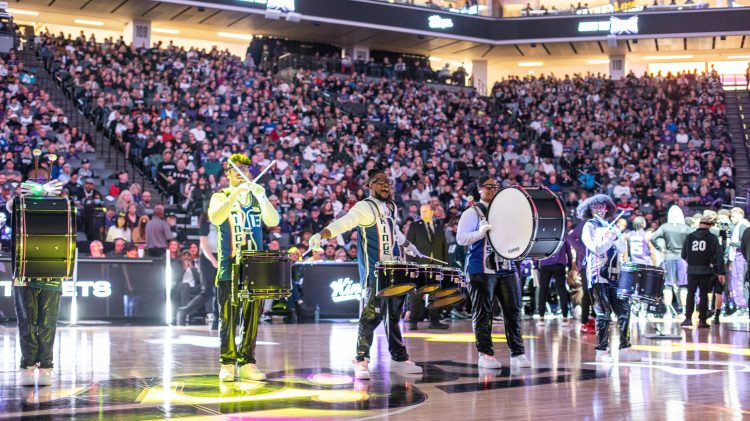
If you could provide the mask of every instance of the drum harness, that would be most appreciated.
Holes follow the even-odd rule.
[[[486,259],[485,264],[488,267],[494,268],[495,272],[504,271],[512,271],[512,262],[506,260],[499,257],[493,249],[492,251]],[[477,202],[472,208],[476,211],[481,221],[487,221],[486,214],[488,209],[481,202]],[[484,241],[487,241],[486,236]]]

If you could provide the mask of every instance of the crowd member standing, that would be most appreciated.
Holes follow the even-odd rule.
[[[533,264],[537,267],[539,273],[538,306],[539,320],[538,324],[542,326],[545,324],[545,316],[547,300],[547,296],[551,280],[554,280],[564,324],[568,324],[569,308],[569,294],[567,288],[567,273],[569,265],[575,265],[570,244],[566,239],[558,252],[549,258],[537,261]]]
[[[431,205],[425,204],[420,207],[420,215],[421,219],[411,224],[406,236],[408,241],[416,246],[419,251],[425,256],[444,261],[448,261],[448,248],[445,233],[442,224],[434,218],[434,211]],[[411,330],[417,330],[419,321],[424,319],[425,305],[423,294],[416,292],[410,293],[410,316],[409,321]],[[434,309],[428,311],[429,322],[428,329],[448,329],[448,325],[440,322],[440,310]],[[425,258],[413,258],[415,262],[422,264],[433,264],[432,260]]]
[[[681,209],[676,205],[669,208],[666,224],[662,224],[651,236],[651,244],[661,245],[661,250],[665,255],[665,263],[666,275],[664,293],[664,302],[667,308],[667,312],[664,317],[671,317],[671,309],[673,298],[673,288],[678,287],[680,302],[684,308],[687,297],[687,265],[681,256],[682,248],[685,243],[685,238],[693,229],[685,224],[685,218]]]
[[[199,245],[200,249],[199,267],[200,271],[200,294],[191,299],[185,306],[179,308],[177,312],[176,323],[180,325],[185,322],[186,316],[190,315],[198,310],[207,303],[211,303],[207,311],[213,316],[209,317],[212,329],[218,328],[218,320],[216,317],[217,310],[213,304],[214,300],[215,290],[216,275],[218,264],[217,244],[218,234],[215,226],[209,222],[207,213],[203,213],[200,217]]]
[[[687,236],[681,254],[682,258],[687,262],[688,280],[688,290],[686,314],[686,319],[680,324],[684,327],[692,327],[692,315],[694,310],[696,289],[700,289],[699,319],[699,328],[710,328],[707,323],[708,313],[708,293],[712,291],[720,294],[723,290],[723,286],[725,282],[725,274],[723,251],[716,236],[709,231],[714,222],[708,217],[702,217],[698,229]]]
[[[745,217],[744,209],[736,207],[730,210],[730,218],[733,225],[729,242],[729,252],[728,257],[730,262],[729,281],[729,295],[737,309],[738,315],[748,315],[748,303],[744,294],[745,273],[747,266],[747,262],[741,249],[741,241],[746,230],[750,223]],[[721,309],[716,309],[717,313]]]
[[[637,217],[632,221],[633,230],[624,234],[625,250],[623,254],[623,261],[646,265],[656,265],[656,252],[653,245],[647,239],[647,235],[645,230],[647,223],[644,217]]]

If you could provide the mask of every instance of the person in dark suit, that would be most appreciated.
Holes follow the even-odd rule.
[[[448,261],[448,247],[443,224],[433,218],[434,212],[430,204],[423,204],[420,209],[420,220],[412,223],[407,234],[407,241],[415,245],[422,254],[442,261]],[[415,292],[410,295],[410,329],[415,331],[418,327],[418,322],[424,319],[425,311],[425,303],[423,294]],[[429,310],[429,329],[447,329],[449,326],[440,322],[440,310]],[[429,259],[421,258],[413,258],[412,261],[421,264],[437,264]]]

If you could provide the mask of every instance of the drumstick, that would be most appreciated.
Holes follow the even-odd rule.
[[[254,182],[256,182],[277,162],[275,159],[264,169],[257,175],[253,181]]]
[[[422,257],[433,261],[436,262],[440,263],[447,266],[449,265],[449,263],[444,261],[427,256],[422,256]]]
[[[230,164],[240,175],[247,183],[252,184],[256,183],[276,162],[276,160],[273,160],[254,180],[250,180],[245,173],[241,171],[237,165],[232,161],[228,160]]]

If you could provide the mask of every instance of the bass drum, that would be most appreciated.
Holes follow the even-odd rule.
[[[61,198],[26,198],[18,196],[13,202],[12,232],[14,238],[11,243],[12,269],[14,279],[68,279],[72,277],[75,257],[76,237],[76,224],[75,209],[68,200]]]
[[[545,259],[555,254],[563,244],[566,225],[565,209],[559,198],[549,189],[542,187],[525,187],[515,186],[503,190],[496,195],[490,204],[486,217],[491,228],[487,235],[492,247],[501,258],[508,260],[521,260],[526,258],[539,259]]]

